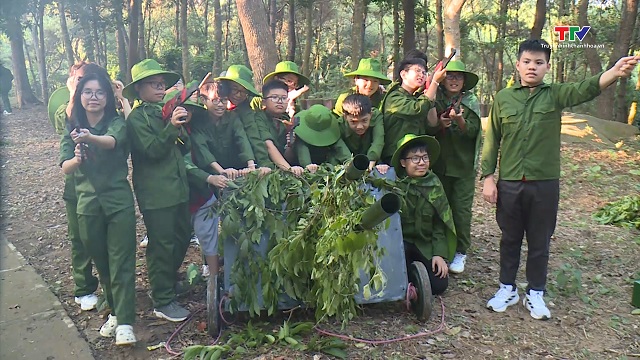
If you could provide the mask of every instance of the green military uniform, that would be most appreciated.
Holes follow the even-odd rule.
[[[347,96],[354,94],[358,94],[356,87],[352,87],[348,92],[342,93],[337,98],[334,106],[333,113],[338,116],[342,116],[343,112],[342,105]],[[384,94],[379,88],[373,95],[369,97],[372,103],[372,107],[376,109],[380,109],[381,104],[384,97]]]
[[[311,164],[319,164],[328,163],[334,165],[343,164],[351,158],[351,154],[346,145],[341,139],[329,146],[320,147],[311,145],[299,139],[295,143],[295,147],[296,153],[300,166],[304,167]]]
[[[392,84],[383,101],[381,109],[384,117],[385,145],[382,152],[382,161],[388,164],[397,147],[396,144],[404,135],[409,134],[423,135],[427,133],[427,115],[429,111],[433,106],[432,102],[422,93],[418,95],[411,94],[402,87],[400,83]]]
[[[231,112],[236,115],[238,119],[242,124],[247,138],[254,156],[254,160],[257,166],[273,167],[274,165],[269,158],[266,146],[260,135],[258,127],[258,123],[266,120],[264,117],[264,113],[260,111],[254,111],[250,106],[250,101],[247,99],[233,110]]]
[[[191,230],[188,203],[189,190],[185,164],[183,157],[190,149],[189,137],[184,129],[178,129],[169,122],[164,122],[161,115],[162,111],[160,104],[143,102],[133,109],[127,120],[127,126],[132,148],[133,183],[139,207],[142,212],[149,240],[146,250],[148,273],[155,308],[167,305],[175,299],[176,274],[182,263],[189,244]]]
[[[72,274],[74,281],[74,296],[79,297],[94,293],[97,289],[99,283],[97,278],[93,275],[91,258],[87,252],[80,236],[78,224],[76,187],[73,174],[64,175],[65,179],[63,195],[63,199],[65,203],[68,237],[71,243],[71,252]],[[57,134],[61,136],[68,135],[66,109],[68,102],[68,92],[63,104],[58,106],[53,116],[53,124]]]
[[[342,115],[338,120],[341,132],[341,137],[351,153],[355,155],[360,154],[366,154],[370,161],[379,161],[381,156],[382,150],[384,146],[384,130],[383,117],[381,112],[374,108],[372,111],[372,115],[369,127],[365,133],[361,136],[355,133],[349,126],[349,125]]]
[[[344,76],[348,78],[364,77],[378,80],[380,84],[385,85],[391,82],[386,75],[382,73],[382,67],[379,60],[370,58],[364,58],[359,60],[358,68],[354,71],[345,74]],[[336,101],[333,111],[337,116],[342,116],[343,114],[342,104],[347,96],[353,94],[358,94],[356,85],[347,92],[340,94]],[[380,88],[379,88],[369,97],[374,108],[379,109],[384,98],[384,94]]]
[[[451,99],[447,98],[443,85],[439,87],[436,99],[436,109],[439,115],[446,111],[450,111],[450,105],[458,105],[463,111],[463,117],[465,121],[465,130],[461,129],[454,120],[448,129],[435,128],[435,136],[440,145],[441,151],[440,156],[432,168],[442,183],[451,207],[457,234],[457,253],[465,254],[471,243],[470,229],[471,231],[472,208],[475,191],[475,180],[478,156],[482,138],[482,132],[478,99],[474,94],[469,92],[477,83],[478,79],[476,75],[465,71],[464,64],[460,61],[451,61],[447,66],[446,71],[453,73],[462,73],[465,77],[464,84],[461,90],[461,94]]]
[[[234,112],[225,112],[221,119],[215,124],[206,113],[192,128],[191,134],[195,161],[195,165],[212,173],[214,172],[210,165],[214,162],[218,162],[221,167],[225,168],[243,169],[247,167],[247,162],[255,159],[251,145],[248,139],[242,124]]]
[[[344,163],[352,157],[348,147],[340,137],[340,128],[337,121],[331,111],[322,105],[317,104],[295,115],[299,120],[299,124],[294,129],[297,139],[295,140],[294,147],[300,166],[305,167],[311,164],[318,164],[329,163],[335,165]]]
[[[263,141],[271,140],[276,147],[284,157],[287,144],[287,137],[288,127],[281,121],[288,120],[288,116],[286,114],[282,114],[280,119],[275,119],[264,110],[264,115],[257,124],[260,135]]]
[[[72,175],[75,182],[75,189],[78,196],[77,207],[79,230],[81,240],[96,265],[102,286],[113,315],[117,316],[119,325],[132,325],[135,317],[135,256],[136,248],[135,229],[136,223],[133,196],[127,179],[128,171],[127,160],[129,153],[125,120],[117,116],[110,122],[102,120],[93,128],[89,129],[92,134],[110,136],[116,140],[115,148],[108,150],[89,145],[86,152],[87,158]],[[75,145],[69,133],[62,137],[60,149],[60,163],[73,158]]]

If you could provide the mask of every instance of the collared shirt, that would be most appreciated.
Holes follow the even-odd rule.
[[[366,154],[370,161],[379,161],[381,156],[382,150],[384,146],[384,130],[383,117],[381,112],[374,108],[372,111],[372,115],[369,127],[365,133],[361,136],[355,133],[350,127],[346,119],[341,116],[338,120],[341,131],[341,137],[353,155],[362,154]]]
[[[357,94],[357,87],[352,87],[349,91],[341,94],[337,98],[334,106],[333,113],[338,116],[343,116],[343,111],[342,107],[343,103],[347,96],[354,94]],[[380,88],[369,97],[372,103],[372,107],[379,110],[382,102],[384,98],[384,94]]]
[[[141,211],[166,208],[187,202],[189,194],[185,163],[183,156],[189,152],[191,146],[189,137],[185,129],[177,128],[169,121],[165,123],[162,118],[162,106],[158,103],[151,103],[143,102],[134,108],[127,119],[127,130],[131,145],[131,155],[133,167],[133,185],[139,207]]]
[[[263,141],[271,140],[281,154],[284,154],[286,145],[287,127],[282,121],[284,120],[288,120],[288,114],[281,114],[282,119],[274,118],[265,111],[262,112],[265,114],[257,119],[257,124],[261,139]]]
[[[98,215],[102,213],[109,215],[121,210],[134,206],[132,191],[127,179],[128,171],[127,160],[129,153],[125,120],[119,116],[110,121],[102,120],[93,128],[88,129],[94,135],[112,136],[117,143],[113,149],[103,149],[86,143],[86,159],[75,172],[71,174],[77,197],[77,213],[84,215]],[[76,145],[72,139],[69,132],[62,136],[60,146],[60,163],[73,158]]]
[[[242,123],[248,140],[251,146],[254,156],[254,160],[257,166],[263,166],[270,167],[274,165],[269,158],[266,146],[260,135],[257,123],[260,121],[264,121],[264,112],[253,110],[250,106],[250,100],[247,99],[235,108],[232,112],[236,114]]]
[[[564,108],[577,105],[590,100],[600,94],[599,80],[602,72],[583,81],[574,83],[544,84],[539,85],[531,93],[530,88],[519,85],[503,89],[497,93],[491,110],[482,153],[481,172],[483,177],[495,172],[500,149],[499,178],[503,180],[542,180],[559,179],[560,174],[561,113]]]

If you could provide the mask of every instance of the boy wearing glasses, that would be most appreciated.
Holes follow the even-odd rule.
[[[401,213],[402,231],[407,265],[416,260],[422,262],[425,266],[428,273],[433,295],[442,294],[448,286],[448,271],[447,261],[451,259],[455,250],[456,239],[454,226],[450,207],[443,187],[439,179],[430,169],[430,165],[437,160],[441,150],[436,139],[430,136],[417,136],[413,134],[408,134],[399,140],[390,164],[396,169],[399,180],[396,184],[406,192]]]
[[[175,84],[180,77],[177,73],[164,71],[155,60],[145,59],[133,66],[131,70],[133,81],[124,88],[123,95],[131,100],[140,100],[127,118],[127,129],[131,147],[131,155],[133,167],[133,187],[146,228],[149,241],[146,250],[147,268],[155,316],[176,322],[185,320],[189,315],[189,311],[176,303],[177,274],[188,248],[191,232],[189,208],[189,189],[184,158],[183,157],[190,149],[189,137],[183,126],[187,121],[188,113],[184,107],[176,107],[169,122],[162,119],[162,104],[167,84]]]
[[[381,105],[381,110],[384,116],[385,145],[382,151],[382,162],[389,164],[392,156],[395,152],[398,141],[402,139],[407,134],[427,135],[427,128],[437,126],[437,116],[427,117],[431,110],[435,116],[435,110],[433,106],[438,85],[444,78],[446,73],[444,69],[435,73],[433,81],[425,91],[419,91],[425,84],[427,78],[426,63],[421,59],[417,58],[403,59],[398,66],[400,81],[391,85]]]
[[[371,99],[368,96],[359,94],[351,94],[344,98],[341,105],[341,117],[337,119],[340,126],[342,139],[353,155],[362,154],[366,154],[370,161],[369,169],[372,170],[375,166],[381,174],[385,174],[389,166],[384,164],[376,165],[379,160],[384,144],[384,131],[382,115],[377,109],[372,107]]]
[[[299,176],[303,173],[304,169],[299,166],[291,166],[294,156],[291,145],[287,140],[287,134],[290,132],[293,125],[286,111],[288,99],[288,87],[284,82],[277,80],[272,80],[264,84],[262,89],[263,93],[262,107],[264,114],[257,123],[261,137],[265,144],[271,161],[279,168],[290,171]]]

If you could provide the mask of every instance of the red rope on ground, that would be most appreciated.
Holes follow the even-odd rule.
[[[223,303],[225,299],[228,300],[229,300],[228,294],[226,293],[225,293],[222,298],[219,304],[219,313],[222,321],[227,325],[231,325],[235,323],[235,321],[231,322],[227,321],[224,316],[223,311]]]
[[[199,309],[194,313],[189,316],[183,323],[178,326],[168,339],[165,344],[165,348],[168,353],[172,355],[177,356],[182,355],[182,352],[177,352],[173,351],[170,345],[173,340],[173,338],[179,334],[182,330],[202,309]]]
[[[422,332],[412,335],[400,338],[389,339],[385,340],[373,340],[356,338],[349,336],[339,334],[335,333],[315,327],[316,331],[324,335],[328,336],[332,336],[343,340],[352,341],[374,345],[379,345],[386,344],[408,340],[413,339],[420,337],[431,336],[444,331],[445,327],[445,306],[441,297],[439,295],[438,298],[441,304],[442,313],[441,314],[441,323],[435,330],[426,332]]]

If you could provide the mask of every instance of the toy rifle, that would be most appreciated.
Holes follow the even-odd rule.
[[[178,107],[182,105],[208,81],[212,74],[209,72],[203,79],[199,84],[194,84],[191,86],[180,91],[172,98],[165,103],[162,108],[162,117],[165,122],[171,121],[170,120],[174,110]]]
[[[435,73],[436,72],[445,68],[452,59],[456,54],[457,50],[453,48],[452,47],[450,55],[445,59],[438,62],[435,67],[431,73],[427,78],[425,85],[428,88],[432,81]]]
[[[81,159],[83,162],[87,160],[86,148],[86,144],[84,142],[80,142],[79,145],[79,147]],[[76,120],[74,123],[75,126],[75,130],[77,134],[80,134],[80,130],[81,128],[79,122]]]

